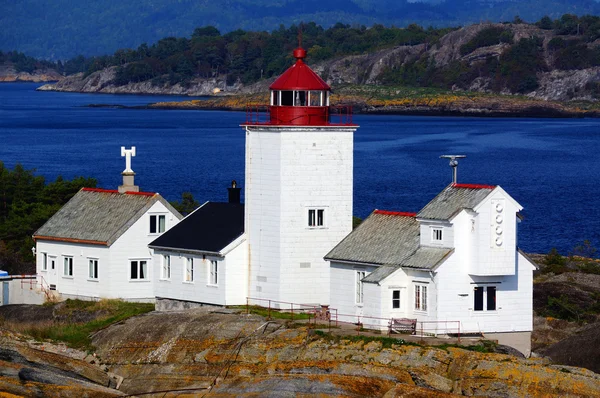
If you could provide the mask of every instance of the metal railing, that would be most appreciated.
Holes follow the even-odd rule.
[[[353,113],[352,106],[350,105],[327,106],[324,117],[326,122],[322,125],[327,126],[349,126],[353,125],[352,117]],[[246,120],[244,124],[249,125],[276,125],[280,123],[273,123],[271,116],[271,107],[267,105],[246,105]],[[316,117],[323,117],[322,113],[312,115]],[[306,107],[307,111],[310,115],[310,107]],[[303,117],[306,115],[302,115],[298,117]]]
[[[246,297],[246,312],[248,315],[251,306],[257,306],[267,310],[267,317],[270,321],[273,311],[289,313],[292,321],[294,320],[294,314],[308,314],[308,324],[316,325],[319,319],[328,323],[329,329],[333,326],[338,327],[344,324],[351,325],[355,328],[357,335],[366,332],[387,332],[387,335],[392,335],[392,325],[394,318],[389,318],[339,313],[337,309],[325,306],[293,303],[289,302],[267,299]],[[459,343],[461,338],[461,321],[420,321],[416,320],[416,326],[414,331],[414,335],[422,339],[426,337],[436,337],[439,335],[456,335]]]

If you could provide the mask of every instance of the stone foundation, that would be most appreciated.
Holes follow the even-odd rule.
[[[484,333],[484,337],[487,339],[496,341],[500,344],[512,347],[516,349],[522,353],[528,358],[531,354],[531,332],[508,332],[504,333]]]

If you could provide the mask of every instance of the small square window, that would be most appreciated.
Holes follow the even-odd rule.
[[[150,233],[152,234],[161,233],[165,232],[166,222],[166,216],[164,215],[150,215]]]
[[[325,224],[325,218],[324,209],[309,209],[308,212],[308,226],[311,227],[323,227]]]
[[[131,260],[130,263],[130,279],[135,280],[143,280],[148,279],[147,270],[147,260]]]
[[[496,286],[475,286],[474,289],[474,311],[496,311],[496,294],[497,290]]]

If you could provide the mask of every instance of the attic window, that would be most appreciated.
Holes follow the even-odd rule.
[[[162,233],[165,232],[166,220],[166,216],[164,215],[150,215],[150,234]]]
[[[432,238],[431,238],[433,243],[441,243],[443,240],[443,228],[439,228],[438,227],[434,228],[431,228],[432,234]]]

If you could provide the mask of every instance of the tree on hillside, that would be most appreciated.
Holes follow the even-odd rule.
[[[0,269],[13,273],[34,272],[33,263],[34,258],[31,248],[35,245],[31,235],[83,187],[95,187],[97,183],[95,179],[79,177],[72,180],[65,180],[60,176],[53,182],[46,184],[44,177],[36,176],[33,170],[27,170],[18,164],[12,169],[7,168],[0,161]]]

